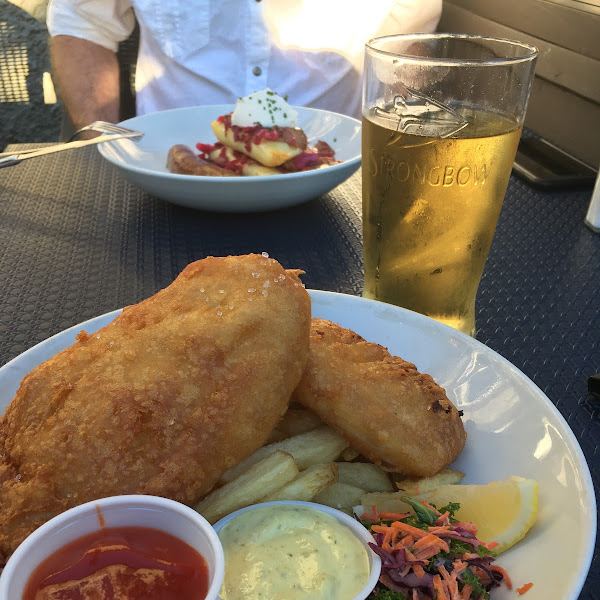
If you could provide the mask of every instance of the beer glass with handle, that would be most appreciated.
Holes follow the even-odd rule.
[[[496,226],[517,149],[533,77],[537,51],[533,46],[504,39],[458,34],[421,34],[389,36],[370,40],[366,45],[363,98],[362,156],[363,193],[364,295],[419,312],[475,336],[475,297]]]

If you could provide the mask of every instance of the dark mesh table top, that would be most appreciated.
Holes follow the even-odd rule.
[[[94,147],[49,155],[0,170],[0,366],[50,335],[92,317],[144,299],[170,283],[189,262],[208,256],[266,251],[288,268],[304,268],[306,287],[359,295],[363,288],[359,173],[331,193],[310,203],[278,212],[240,215],[212,214],[179,207],[151,197],[129,184],[112,165],[103,160]],[[478,339],[513,363],[539,386],[563,414],[579,441],[592,472],[597,498],[600,479],[600,401],[587,393],[587,377],[600,372],[600,235],[583,225],[592,190],[539,191],[512,177],[478,295],[477,315]],[[600,599],[600,544],[598,540],[591,570],[580,599]]]

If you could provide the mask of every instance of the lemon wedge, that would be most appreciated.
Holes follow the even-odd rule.
[[[538,507],[538,483],[534,480],[514,476],[504,480],[482,485],[461,484],[457,485],[443,485],[414,497],[435,504],[438,508],[446,505],[450,502],[460,503],[460,508],[454,515],[458,520],[474,523],[478,528],[477,538],[485,542],[496,541],[499,545],[493,550],[497,553],[505,551],[523,538],[533,525],[536,519]]]

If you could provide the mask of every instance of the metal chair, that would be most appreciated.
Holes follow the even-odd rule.
[[[119,45],[117,56],[120,72],[120,119],[123,120],[135,116],[136,112],[135,89],[135,74],[139,43],[139,26],[137,23],[130,37]]]
[[[0,149],[11,143],[44,142],[53,142],[59,138],[62,110],[61,106],[51,98],[52,90],[50,75],[50,62],[47,48],[48,32],[46,26],[21,8],[5,0],[0,0]],[[44,81],[46,81],[46,99],[44,93]]]

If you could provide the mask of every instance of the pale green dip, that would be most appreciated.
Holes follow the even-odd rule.
[[[369,561],[365,547],[348,528],[326,513],[309,507],[280,505],[254,509],[241,514],[230,521],[218,534],[223,546],[225,555],[225,576],[219,596],[224,600],[305,600],[309,599],[332,600],[351,600],[365,585],[369,577]]]

